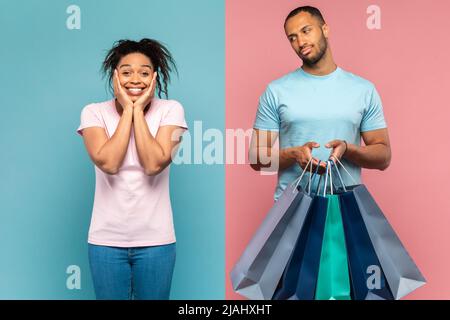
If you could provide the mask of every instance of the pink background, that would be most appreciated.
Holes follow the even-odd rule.
[[[450,1],[398,0],[299,1],[285,0],[226,0],[226,128],[252,128],[259,96],[270,81],[298,67],[300,63],[283,34],[283,21],[289,11],[300,5],[313,5],[320,9],[331,30],[330,41],[334,59],[340,67],[368,79],[374,83],[381,95],[388,124],[393,154],[391,165],[386,171],[363,170],[363,179],[428,281],[426,285],[409,295],[406,299],[450,299],[450,206],[449,179],[450,135],[448,94],[450,89],[449,62],[450,51],[447,34],[450,26]],[[226,299],[242,299],[232,291],[229,273],[271,205],[277,176],[262,176],[247,165],[226,165]],[[373,4],[381,7],[381,30],[370,30],[366,27],[367,7]]]

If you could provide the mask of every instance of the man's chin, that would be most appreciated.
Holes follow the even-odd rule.
[[[300,57],[303,63],[304,64],[308,66],[313,66],[318,62],[312,59],[309,59]]]
[[[306,66],[311,66],[311,67],[316,65],[321,59],[316,57],[311,57],[305,58],[307,57],[301,57],[300,55],[300,57],[303,62],[303,64],[308,65]]]

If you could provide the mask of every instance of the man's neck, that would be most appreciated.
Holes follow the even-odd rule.
[[[306,72],[315,75],[320,76],[324,76],[329,74],[336,70],[337,66],[332,56],[330,49],[328,48],[322,59],[315,64],[311,66],[304,64],[303,63],[302,69]]]

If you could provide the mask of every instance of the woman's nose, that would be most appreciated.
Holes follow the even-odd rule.
[[[138,74],[136,73],[134,73],[131,78],[130,81],[132,83],[139,83],[141,82]]]

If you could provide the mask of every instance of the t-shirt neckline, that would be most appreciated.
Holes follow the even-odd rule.
[[[300,74],[301,74],[306,77],[312,79],[323,80],[332,78],[342,71],[342,70],[338,65],[335,70],[328,74],[324,75],[316,75],[306,72],[301,66],[299,69]]]
[[[110,101],[110,106],[112,109],[115,116],[120,119],[121,118],[121,114],[119,114],[116,108],[115,102],[116,98],[112,98]],[[145,113],[144,114],[144,118],[148,118],[147,117],[150,111],[150,109]]]

